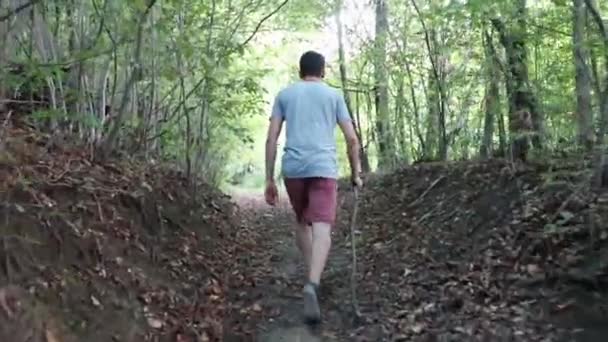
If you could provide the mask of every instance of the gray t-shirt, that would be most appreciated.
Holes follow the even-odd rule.
[[[343,96],[338,90],[318,81],[299,81],[283,89],[276,96],[271,115],[275,117],[281,117],[285,120],[286,132],[286,140],[282,162],[282,175],[287,178],[296,178],[319,177],[336,179],[338,175],[335,135],[334,134],[337,123],[351,120]]]

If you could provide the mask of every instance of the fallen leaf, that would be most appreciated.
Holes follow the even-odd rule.
[[[94,296],[92,294],[90,297],[92,304],[96,307],[102,306],[101,305],[100,301]]]
[[[424,329],[424,324],[420,323],[414,323],[410,328],[411,331],[416,334],[420,334]]]
[[[207,332],[203,332],[200,337],[199,341],[202,342],[209,342],[211,340]]]
[[[538,265],[532,264],[530,264],[526,266],[526,268],[527,272],[532,275],[539,274],[541,271]]]
[[[47,329],[46,328],[45,334],[46,342],[60,342],[55,336],[53,332],[51,330]]]
[[[568,211],[562,211],[558,214],[561,216],[562,220],[560,223],[563,224],[571,220],[575,215],[572,213]]]
[[[142,188],[143,187],[150,192],[153,192],[153,188],[146,182],[143,182],[142,184]]]
[[[562,311],[570,307],[574,304],[574,300],[570,300],[570,301],[564,303],[558,304],[556,306],[555,311],[558,312]]]
[[[156,329],[160,329],[165,324],[159,319],[149,317],[147,320],[148,325],[152,328]]]

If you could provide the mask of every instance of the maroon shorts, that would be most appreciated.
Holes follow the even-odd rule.
[[[336,217],[337,199],[337,180],[329,178],[318,178],[287,178],[284,180],[286,188],[292,207],[296,215],[298,223],[303,223],[310,224],[318,222],[333,225]]]

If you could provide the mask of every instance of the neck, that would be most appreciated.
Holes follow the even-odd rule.
[[[301,79],[304,81],[318,82],[322,81],[322,78],[317,76],[306,76]]]

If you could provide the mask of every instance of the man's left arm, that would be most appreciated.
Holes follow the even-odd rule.
[[[268,129],[265,149],[266,183],[274,182],[274,169],[276,160],[277,146],[277,142],[280,135],[284,118],[284,112],[283,107],[281,104],[280,98],[278,94],[274,101]]]
[[[277,146],[277,142],[282,128],[283,118],[279,116],[272,116],[269,125],[267,135],[265,151],[266,167],[266,182],[268,183],[274,181],[274,169],[276,160]]]

